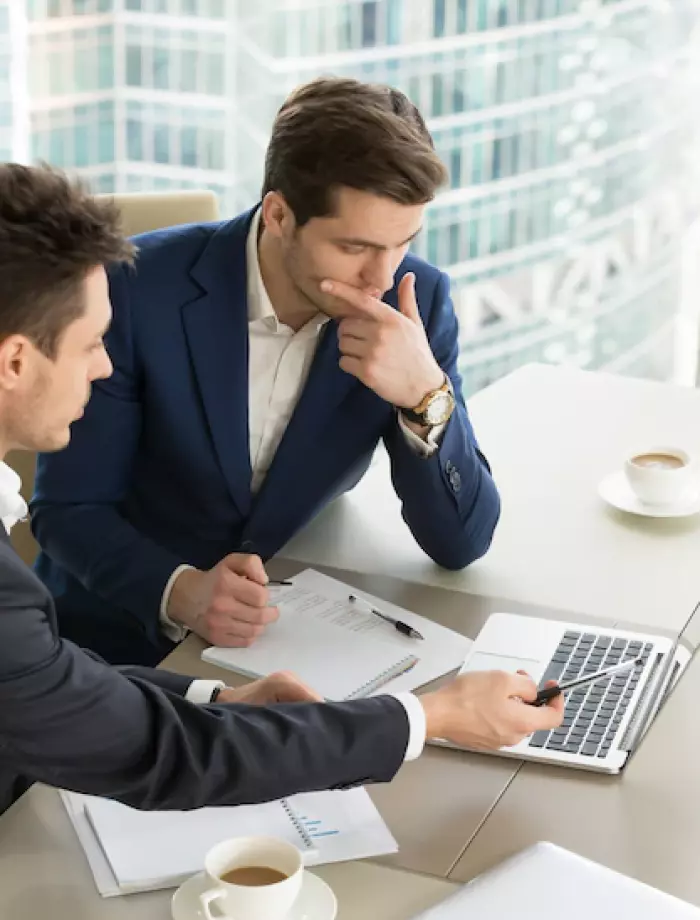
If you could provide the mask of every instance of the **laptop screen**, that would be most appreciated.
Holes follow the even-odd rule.
[[[661,710],[666,704],[686,668],[690,666],[700,644],[700,603],[693,610],[675,639],[670,651],[660,666],[659,679],[653,682],[654,690],[645,702],[645,707],[639,714],[639,721],[630,748],[631,756],[635,752]]]

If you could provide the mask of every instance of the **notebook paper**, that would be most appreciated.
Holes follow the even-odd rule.
[[[88,859],[98,890],[106,897],[133,892],[173,887],[202,869],[206,852],[220,840],[247,834],[273,836],[288,840],[303,851],[305,864],[311,866],[396,852],[399,847],[364,788],[350,790],[310,793],[260,805],[208,808],[187,812],[141,812],[110,800],[62,792],[63,801]]]
[[[291,587],[272,589],[273,601],[280,609],[280,616],[249,649],[232,649],[212,647],[202,652],[202,659],[251,677],[262,677],[279,670],[290,670],[328,700],[353,699],[388,691],[411,690],[460,667],[471,645],[471,640],[416,614],[395,606],[308,568],[293,578]],[[426,638],[419,640],[403,636],[391,625],[348,600],[350,593],[417,629]]]

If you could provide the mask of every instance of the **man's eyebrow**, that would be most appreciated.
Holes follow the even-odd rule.
[[[389,249],[386,245],[377,243],[373,241],[361,238],[349,237],[336,238],[335,242],[350,245],[362,246],[383,251]],[[396,248],[406,245],[416,238],[423,228],[420,227],[408,238],[399,244]]]

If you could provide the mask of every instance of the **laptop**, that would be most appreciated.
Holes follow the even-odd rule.
[[[570,691],[566,697],[564,722],[557,730],[536,732],[516,745],[490,753],[508,757],[612,774],[620,773],[638,745],[666,697],[692,658],[700,641],[700,617],[697,606],[677,637],[504,613],[496,613],[490,616],[471,648],[460,673],[497,669],[512,672],[525,669],[541,688],[550,679],[562,684],[632,659],[635,665],[612,676]],[[454,748],[458,746],[441,739],[431,739],[431,743]]]
[[[521,920],[655,920],[700,920],[700,909],[674,897],[547,842],[540,842],[515,855],[458,890],[441,903],[421,914],[416,920],[499,920],[512,917]]]

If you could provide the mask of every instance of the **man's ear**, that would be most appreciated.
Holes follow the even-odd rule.
[[[293,213],[282,194],[274,191],[266,193],[261,206],[262,218],[266,231],[276,238],[280,238],[294,229],[295,222]]]
[[[35,350],[33,346],[26,337],[19,335],[11,335],[0,342],[0,389],[7,391],[15,390],[22,385],[31,361],[31,352]]]

